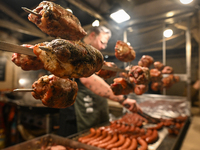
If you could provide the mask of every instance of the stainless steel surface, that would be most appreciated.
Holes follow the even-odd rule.
[[[190,88],[191,82],[191,47],[192,49],[191,41],[190,26],[190,21],[191,20],[187,19],[187,23],[186,38],[186,47],[185,45],[186,49],[186,68],[187,82],[186,80],[187,86],[187,97],[188,101],[191,101],[191,92]]]
[[[56,145],[68,146],[74,148],[84,148],[86,150],[102,150],[102,149],[94,147],[81,143],[77,141],[76,141],[66,138],[52,134],[46,134],[46,135],[30,140],[23,142],[19,144],[14,145],[4,149],[2,150],[39,150],[42,148],[40,147],[45,147],[49,146]]]

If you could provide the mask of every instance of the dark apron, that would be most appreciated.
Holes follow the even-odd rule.
[[[80,81],[78,78],[76,81],[78,85],[78,92],[76,100],[74,105],[75,107],[76,118],[77,122],[77,126],[78,132],[85,130],[103,123],[105,123],[109,121],[109,117],[108,104],[106,99],[95,94],[84,86]]]

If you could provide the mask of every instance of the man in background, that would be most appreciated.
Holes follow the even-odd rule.
[[[122,95],[114,95],[111,88],[110,87],[103,79],[98,76],[94,74],[89,77],[76,79],[77,85],[78,83],[78,91],[76,100],[74,104],[71,108],[67,108],[60,111],[64,114],[65,111],[66,118],[70,118],[72,119],[76,118],[76,124],[74,120],[74,125],[71,126],[77,127],[77,133],[78,132],[85,130],[90,128],[104,123],[109,122],[109,115],[107,99],[109,99],[118,102],[123,105],[127,103],[130,107],[128,109],[133,112],[136,112],[140,110],[140,109],[135,100],[127,98]],[[93,27],[88,31],[86,36],[82,39],[82,43],[83,42],[90,45],[99,50],[105,49],[109,40],[111,37],[111,31],[107,28],[103,26],[98,26],[100,27]],[[66,125],[62,124],[62,128],[65,130],[68,130],[72,131],[70,127],[67,129]],[[72,109],[75,109],[75,115],[72,115]],[[66,122],[66,124],[71,122],[69,121],[64,121]],[[76,131],[73,131],[75,133]],[[64,132],[61,133],[64,134]],[[61,125],[60,128],[61,130]]]

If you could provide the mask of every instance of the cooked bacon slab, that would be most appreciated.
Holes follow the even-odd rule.
[[[44,105],[54,108],[65,108],[70,106],[73,104],[74,104],[77,94],[78,90],[78,87],[76,82],[69,79],[63,79],[52,75],[48,76],[46,75],[39,78],[39,79],[32,84],[32,89],[33,87],[34,92],[32,92],[32,96],[36,99],[40,99]]]
[[[37,56],[43,63],[44,65],[44,69],[48,70],[49,71],[53,74],[59,77],[64,78],[73,78],[88,77],[90,76],[101,69],[103,65],[103,56],[100,51],[89,45],[85,44],[81,42],[70,41],[62,39],[56,39],[50,42],[46,42],[37,44],[34,48],[33,51]],[[38,47],[43,46],[48,50],[46,51],[42,50]]]
[[[128,45],[128,44],[124,42],[119,40],[119,42],[118,40],[115,46],[115,55],[118,60],[125,62],[130,62],[134,60],[136,56],[136,54],[132,47]]]
[[[37,13],[41,15],[39,17],[33,14],[29,14],[28,17],[29,21],[33,22],[35,24],[45,33],[53,37],[58,37],[69,40],[79,40],[81,39],[87,34],[81,26],[80,22],[77,17],[76,17],[70,12],[65,9],[59,5],[56,4],[52,2],[47,1],[43,1],[33,10],[32,11]]]
[[[16,64],[18,66],[22,68],[20,69],[27,71],[32,70],[36,70],[43,69],[44,66],[40,59],[37,58],[37,57],[21,54],[17,53],[13,53],[12,58],[11,57],[12,62]],[[29,44],[24,44],[21,46],[27,47],[33,49],[34,46]]]

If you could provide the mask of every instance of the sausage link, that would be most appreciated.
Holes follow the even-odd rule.
[[[86,138],[81,141],[82,143],[86,143],[93,139],[94,139],[101,135],[101,132],[98,128],[95,133],[96,134],[91,137],[87,138]]]
[[[163,127],[164,123],[163,122],[159,122],[155,127],[150,127],[147,129],[152,129],[153,130],[154,129],[159,130]]]
[[[78,141],[82,142],[82,140],[89,138],[95,135],[96,131],[94,128],[90,128],[90,134],[87,135],[79,138]]]
[[[156,141],[157,141],[158,137],[158,131],[157,130],[153,130],[152,134],[144,140],[148,143],[148,144],[153,143]]]
[[[87,143],[88,145],[92,145],[94,142],[99,141],[102,139],[104,139],[107,135],[107,133],[104,129],[101,133],[101,135],[93,140],[92,140]]]
[[[119,134],[118,137],[119,140],[115,143],[110,144],[105,147],[105,149],[108,149],[109,150],[113,148],[118,147],[124,144],[125,140],[125,137],[121,134]]]
[[[138,143],[141,145],[138,149],[139,150],[147,150],[148,149],[148,145],[146,141],[139,137],[140,138],[137,138]]]
[[[131,139],[131,142],[130,146],[126,149],[129,150],[136,150],[137,148],[137,144],[138,146],[137,142],[138,141],[134,138]]]
[[[146,134],[140,137],[145,140],[146,138],[152,134],[152,130],[148,129],[147,128]]]
[[[130,146],[131,142],[131,139],[127,137],[125,140],[124,144],[122,146],[118,147],[118,150],[122,150],[126,149]]]
[[[117,133],[113,133],[115,134],[111,137],[113,138],[111,139],[107,142],[100,144],[97,145],[97,147],[104,148],[110,144],[115,143],[118,139]]]
[[[95,142],[91,145],[96,146],[97,146],[103,143],[105,143],[112,139],[112,134],[108,133],[107,132],[107,136],[103,139],[99,141]]]

